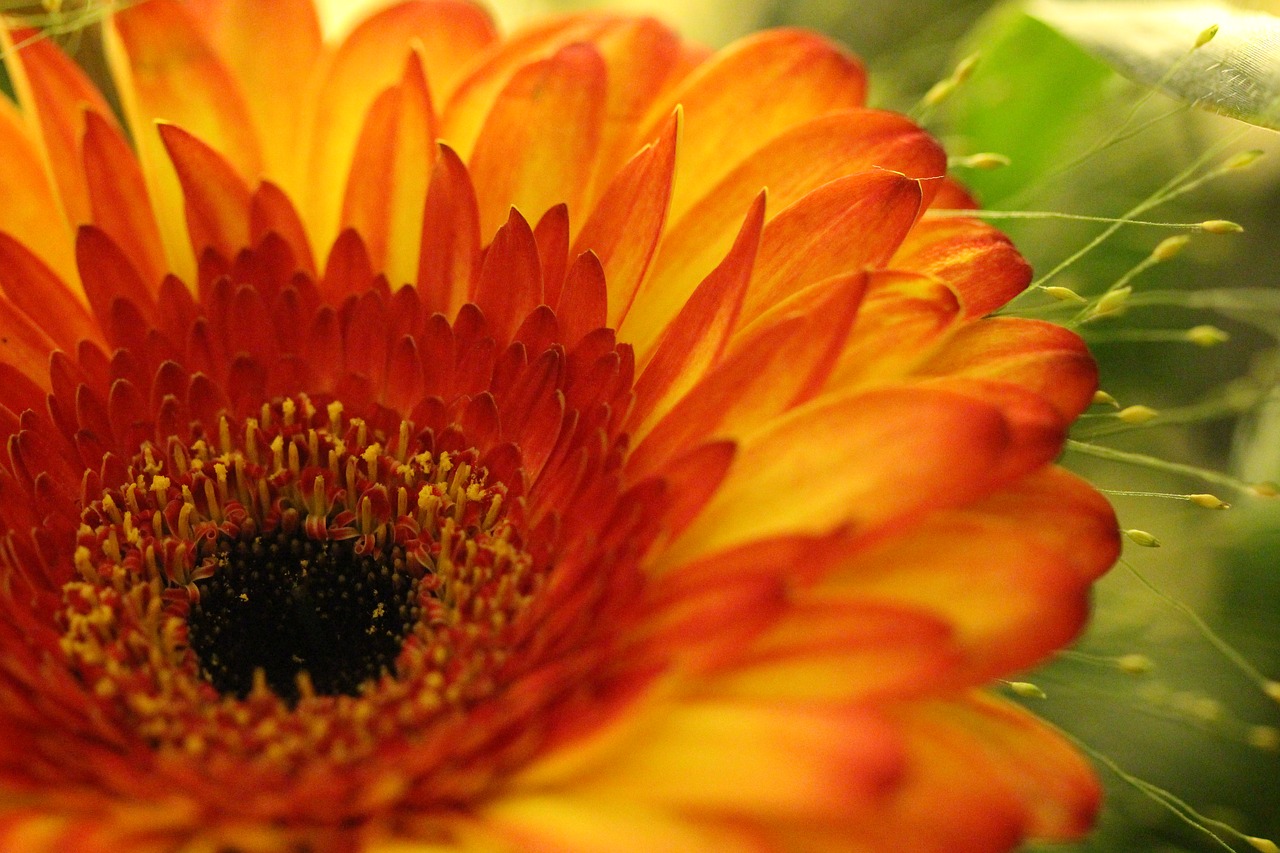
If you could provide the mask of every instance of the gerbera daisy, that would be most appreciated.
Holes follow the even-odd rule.
[[[1116,524],[1104,499],[1051,461],[1094,390],[1095,367],[1076,336],[1048,323],[987,316],[1028,283],[1028,267],[1002,235],[973,219],[927,217],[927,207],[967,205],[936,142],[903,117],[864,108],[864,70],[838,47],[806,31],[768,31],[711,54],[649,19],[597,16],[556,19],[501,40],[484,12],[460,0],[397,3],[327,43],[308,0],[150,0],[112,18],[106,43],[124,119],[52,43],[9,30],[5,62],[17,101],[0,100],[0,425],[9,450],[0,471],[0,849],[17,851],[682,850],[1004,850],[1028,836],[1071,838],[1088,828],[1099,792],[1086,763],[1035,719],[981,689],[1069,642],[1086,617],[1089,584],[1115,558]]]

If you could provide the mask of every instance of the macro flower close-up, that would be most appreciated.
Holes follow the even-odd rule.
[[[1028,285],[1031,269],[1002,233],[975,218],[938,142],[906,117],[867,107],[864,67],[837,44],[803,29],[767,30],[711,52],[650,18],[590,14],[548,19],[503,37],[483,9],[460,0],[416,0],[384,7],[340,33],[326,32],[309,0],[151,0],[117,11],[102,25],[111,83],[106,94],[51,40],[7,24],[2,54],[14,99],[0,99],[0,520],[0,851],[1003,851],[1031,838],[1074,839],[1090,829],[1100,797],[1093,771],[1060,734],[989,689],[1071,642],[1088,618],[1090,586],[1115,560],[1119,534],[1109,503],[1055,463],[1069,426],[1093,400],[1098,371],[1078,336],[1056,324],[993,314]]]

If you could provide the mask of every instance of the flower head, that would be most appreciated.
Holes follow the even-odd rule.
[[[37,40],[5,56],[18,103],[0,102],[1,427],[9,450],[0,472],[0,848],[28,850],[392,850],[415,844],[482,850],[1006,849],[1026,836],[1073,837],[1089,826],[1098,790],[1084,762],[1032,718],[979,689],[1070,641],[1086,618],[1088,585],[1115,558],[1116,524],[1104,499],[1052,463],[1067,427],[1093,395],[1096,369],[1076,336],[1049,324],[987,315],[1027,285],[1028,267],[1001,234],[975,220],[925,213],[968,204],[933,139],[902,117],[865,108],[863,69],[836,46],[803,31],[768,31],[711,54],[649,19],[601,16],[561,18],[501,40],[482,11],[460,0],[399,2],[328,43],[307,0],[150,0],[112,18],[107,43],[124,121],[57,47]]]

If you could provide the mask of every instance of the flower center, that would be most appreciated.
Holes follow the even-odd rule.
[[[431,434],[416,435],[407,421],[387,435],[354,418],[344,423],[337,402],[320,412],[304,396],[264,406],[260,417],[233,424],[223,418],[217,431],[186,444],[174,438],[162,453],[147,443],[127,466],[122,484],[108,488],[83,510],[74,555],[79,578],[63,586],[62,647],[75,674],[105,702],[114,703],[152,745],[198,754],[226,752],[288,768],[322,756],[345,765],[369,755],[390,725],[408,737],[420,737],[438,721],[492,695],[519,631],[517,618],[544,586],[547,568],[525,550],[521,504],[479,464],[475,450],[431,452]]]
[[[357,695],[362,684],[394,671],[395,660],[419,616],[417,580],[405,571],[403,551],[397,546],[374,555],[356,555],[352,540],[333,542],[313,540],[302,531],[279,531],[218,544],[219,569],[213,576],[195,582],[201,596],[191,607],[187,622],[189,643],[199,660],[201,675],[221,693],[244,698],[252,691],[255,671],[261,670],[270,689],[293,703],[298,699],[297,678],[305,671],[318,695]]]

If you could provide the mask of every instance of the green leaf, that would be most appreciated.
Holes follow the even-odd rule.
[[[1032,0],[1027,10],[1106,61],[1132,80],[1157,87],[1169,95],[1254,124],[1280,130],[1280,18],[1237,2],[1200,2],[1181,0]]]

